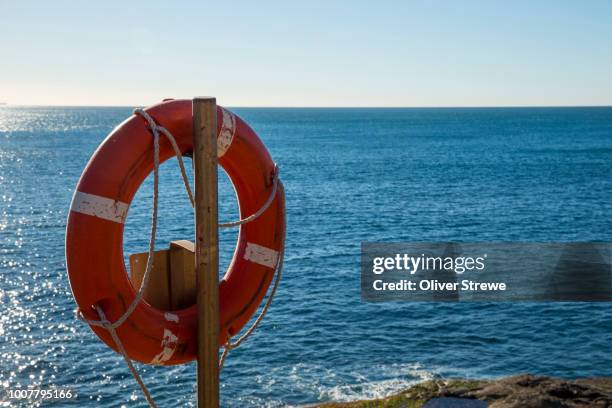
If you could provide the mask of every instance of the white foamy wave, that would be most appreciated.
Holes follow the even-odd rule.
[[[323,401],[328,400],[343,402],[368,399],[374,399],[383,398],[401,391],[419,382],[425,381],[433,378],[435,374],[421,368],[419,364],[394,364],[389,365],[374,367],[372,371],[362,375],[355,373],[360,380],[355,383],[337,385],[329,387],[321,387],[319,391],[319,399]]]
[[[318,364],[300,363],[290,367],[286,367],[272,370],[264,376],[257,376],[256,381],[261,389],[271,392],[276,388],[281,387],[287,390],[292,390],[299,394],[316,395],[318,402],[348,402],[358,400],[383,398],[403,390],[417,383],[434,378],[434,372],[424,369],[418,364],[392,364],[361,366],[348,371],[338,370]],[[286,401],[259,401],[256,405],[269,407],[288,406]],[[284,379],[278,384],[276,380],[280,378]],[[297,403],[295,406],[310,406]]]

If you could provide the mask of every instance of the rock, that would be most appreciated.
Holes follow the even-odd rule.
[[[475,399],[460,398],[450,397],[437,397],[429,400],[423,407],[424,408],[487,408],[488,406],[487,402]]]
[[[433,380],[415,385],[395,395],[377,400],[342,403],[329,403],[317,406],[323,408],[363,408],[367,407],[394,408],[404,407],[415,408],[488,406],[490,408],[580,408],[591,407],[612,408],[612,378],[597,378],[570,380],[525,374],[492,380],[464,380],[460,379],[440,380]]]

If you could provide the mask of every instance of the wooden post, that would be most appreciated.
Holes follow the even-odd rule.
[[[195,229],[196,233],[195,252],[197,295],[198,327],[197,331],[198,345],[197,372],[197,399],[199,408],[219,408],[218,336],[219,330],[218,269],[218,212],[217,189],[217,130],[216,99],[212,97],[193,98],[193,156],[195,191]]]

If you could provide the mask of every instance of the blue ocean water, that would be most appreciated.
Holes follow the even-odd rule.
[[[277,297],[263,324],[244,346],[232,352],[222,373],[222,405],[230,407],[302,405],[322,401],[368,398],[386,395],[419,381],[437,376],[491,377],[526,372],[566,377],[612,376],[612,304],[594,303],[382,303],[370,304],[360,301],[359,254],[361,241],[511,241],[515,242],[612,241],[612,108],[502,108],[498,109],[235,109],[259,134],[281,168],[287,194],[288,228],[285,273]],[[132,113],[130,108],[34,108],[0,107],[0,385],[0,406],[9,406],[5,389],[32,386],[69,388],[79,395],[75,405],[97,407],[146,406],[121,357],[105,347],[86,326],[76,320],[64,262],[64,230],[72,192],[89,157],[111,129]],[[193,235],[193,218],[174,160],[162,165],[162,196],[158,245]],[[160,406],[194,406],[195,364],[176,367],[139,366]],[[151,190],[150,179],[140,190],[127,218],[125,253],[145,251],[148,234]],[[220,187],[222,221],[237,218],[235,197],[224,175]],[[221,234],[222,263],[227,266],[237,234],[231,231]]]

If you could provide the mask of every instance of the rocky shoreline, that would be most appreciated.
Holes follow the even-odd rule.
[[[605,408],[612,407],[612,378],[590,378],[571,380],[525,374],[491,380],[466,380],[462,379],[432,380],[415,385],[399,393],[382,399],[341,403],[327,403],[315,406],[319,408],[459,408],[465,407],[514,408],[579,408],[588,407]]]

